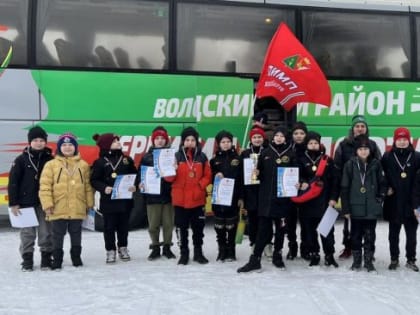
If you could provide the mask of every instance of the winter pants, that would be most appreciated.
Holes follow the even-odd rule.
[[[237,227],[239,210],[231,207],[226,208],[226,211],[223,211],[223,207],[219,210],[214,209],[214,220],[215,218],[214,227],[216,232],[217,240],[219,248],[226,246],[230,248],[235,248],[235,239]]]
[[[118,248],[123,247],[127,247],[128,241],[129,223],[130,211],[123,211],[125,212],[111,213],[103,213],[104,226],[104,230],[103,232],[105,244],[105,249],[108,251],[112,250],[116,250],[116,240],[115,233],[117,233],[117,244]]]
[[[51,223],[45,220],[45,213],[42,209],[40,205],[35,208],[35,213],[37,217],[39,223],[39,227],[32,227],[22,228],[20,231],[20,247],[19,249],[22,256],[25,253],[34,253],[34,248],[35,242],[38,232],[38,244],[41,252],[52,252],[52,241],[51,236],[52,232],[51,227]]]
[[[169,203],[164,204],[147,204],[147,212],[149,227],[148,231],[151,239],[151,246],[160,245],[159,238],[160,230],[160,226],[162,226],[163,237],[163,241],[164,245],[172,245],[172,237],[174,226],[174,207]]]
[[[318,235],[317,228],[322,218],[312,218],[306,217],[300,219],[301,226],[306,230],[305,235],[306,239],[304,241],[307,247],[309,253],[319,253],[320,247],[318,240]],[[334,237],[334,227],[325,238],[321,234],[321,240],[324,253],[327,255],[333,254],[335,251],[334,246],[335,242]]]
[[[406,236],[406,256],[407,260],[414,261],[416,260],[416,249],[417,241],[416,243],[417,235],[416,236],[417,231],[418,223],[415,217],[409,218],[404,218],[403,222],[389,222],[389,239],[391,260],[398,260],[400,252],[399,247],[399,239],[400,231],[403,224]]]
[[[257,257],[261,257],[264,249],[267,244],[271,241],[273,233],[273,221],[275,226],[274,241],[274,253],[280,253],[283,247],[284,242],[284,238],[286,231],[286,226],[284,225],[284,221],[280,218],[263,217],[259,217],[259,223],[256,241],[254,249],[254,255]]]
[[[181,251],[188,252],[188,230],[190,225],[193,233],[192,238],[194,247],[201,247],[203,243],[205,220],[205,215],[204,210],[202,206],[194,208],[188,209],[179,206],[175,206],[175,220],[176,230],[178,241]]]
[[[376,228],[377,220],[359,219],[351,219],[351,240],[352,244],[351,249],[354,251],[358,250],[359,252],[362,248],[362,243],[364,248],[365,252],[369,252],[373,253],[375,248],[375,244],[376,234],[375,230]]]
[[[254,245],[256,241],[257,232],[258,228],[258,221],[259,219],[257,210],[253,211],[248,210],[247,214],[248,218],[248,235],[250,242],[250,246]]]
[[[74,220],[61,219],[57,220],[51,221],[52,229],[52,234],[53,250],[62,250],[63,246],[64,238],[68,230],[70,236],[71,246],[73,247],[77,246],[81,247],[82,227],[82,220]]]
[[[342,243],[345,247],[346,248],[351,248],[352,241],[351,240],[351,234],[349,226],[349,219],[345,218],[344,217],[343,234],[343,239]]]

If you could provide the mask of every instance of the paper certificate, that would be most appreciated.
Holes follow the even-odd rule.
[[[328,207],[321,220],[317,228],[317,230],[322,236],[327,237],[327,236],[330,232],[338,216],[338,211],[332,207]]]
[[[96,211],[93,209],[89,209],[86,217],[82,222],[82,227],[88,230],[95,231],[95,217]]]
[[[173,149],[167,148],[165,149],[157,149],[153,150],[153,157],[155,172],[161,177],[173,176],[176,175],[175,165],[176,161],[175,156],[175,150]]]
[[[35,210],[32,206],[28,208],[23,208],[19,209],[20,213],[22,213],[17,216],[15,216],[12,212],[10,207],[9,210],[9,217],[11,224],[12,227],[21,228],[38,226],[39,224],[38,220],[36,216]]]
[[[231,206],[232,202],[233,193],[235,180],[230,178],[225,178],[215,177],[213,185],[212,200],[212,204],[218,205]]]
[[[255,171],[257,166],[257,161],[256,159],[248,158],[244,158],[243,161],[244,181],[244,185],[252,185],[259,184],[259,179],[258,181],[255,175]]]
[[[141,183],[143,184],[143,188],[141,191],[142,193],[153,194],[159,195],[161,192],[161,177],[159,177],[156,173],[154,169],[154,167],[150,167],[146,166],[142,165],[144,166],[141,166]]]
[[[299,183],[299,168],[295,167],[277,167],[277,197],[292,197],[297,196],[297,191],[296,184]]]
[[[132,199],[132,195],[133,193],[129,191],[129,188],[133,186],[136,178],[136,174],[129,174],[125,175],[118,175],[114,183],[113,189],[112,190],[111,199]]]

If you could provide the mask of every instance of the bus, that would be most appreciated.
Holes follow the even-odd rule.
[[[324,144],[332,155],[336,143],[347,134],[353,114],[362,114],[367,117],[371,134],[384,151],[390,144],[393,129],[401,125],[410,128],[417,148],[420,131],[418,126],[420,65],[419,61],[420,9],[414,1],[363,1],[359,0],[313,1],[263,0],[229,1],[177,0],[1,0],[0,5],[0,171],[0,212],[6,213],[8,172],[14,158],[27,144],[27,129],[38,124],[47,130],[52,148],[60,133],[71,131],[78,136],[83,157],[90,162],[97,156],[97,149],[92,138],[93,133],[111,132],[120,133],[124,151],[138,162],[150,145],[150,133],[156,125],[164,125],[172,136],[172,147],[178,147],[180,130],[189,125],[198,127],[205,153],[211,158],[214,146],[214,136],[221,128],[233,132],[237,146],[246,145],[247,135],[246,128],[254,111],[266,111],[270,124],[290,126],[297,120],[304,120],[310,129],[321,132]],[[292,112],[285,112],[272,98],[254,99],[254,90],[269,42],[281,22],[285,22],[317,60],[329,80],[333,95],[331,107],[312,104],[298,104]],[[142,213],[141,197],[134,213]]]

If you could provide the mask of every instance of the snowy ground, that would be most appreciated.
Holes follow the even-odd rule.
[[[211,225],[206,226],[204,252],[211,262],[204,266],[193,262],[186,266],[178,266],[175,260],[160,259],[154,262],[147,261],[149,239],[147,229],[130,232],[129,238],[132,261],[124,263],[120,261],[114,265],[105,265],[102,234],[98,232],[83,232],[83,267],[77,269],[71,266],[68,253],[69,238],[65,240],[66,252],[63,270],[59,272],[37,270],[24,273],[20,271],[20,258],[17,250],[19,243],[18,231],[7,228],[0,228],[0,249],[1,255],[0,286],[2,293],[0,300],[0,315],[29,314],[98,314],[102,315],[113,314],[233,314],[382,314],[419,314],[419,303],[415,297],[420,290],[420,274],[405,268],[404,246],[400,246],[402,250],[401,268],[393,272],[387,270],[388,259],[387,223],[379,223],[377,230],[376,266],[379,274],[369,274],[365,271],[355,272],[349,270],[351,260],[341,262],[338,269],[331,267],[308,267],[306,262],[301,259],[286,263],[287,269],[282,272],[263,258],[263,273],[237,274],[235,270],[247,261],[250,251],[247,240],[237,248],[238,262],[220,263],[215,261],[216,255],[215,234]],[[341,242],[341,223],[337,223],[336,230],[337,243]],[[336,244],[336,251],[341,250],[341,244]],[[35,261],[39,262],[38,252]]]

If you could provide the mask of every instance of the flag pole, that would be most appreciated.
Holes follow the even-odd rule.
[[[256,92],[253,97],[252,106],[249,112],[248,117],[248,118],[245,130],[243,137],[242,145],[241,148],[244,149],[247,143],[247,135],[249,131],[251,122],[254,112],[255,103],[256,99]]]

